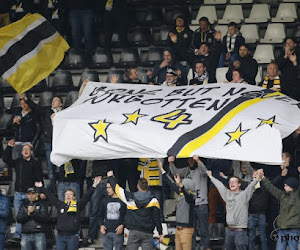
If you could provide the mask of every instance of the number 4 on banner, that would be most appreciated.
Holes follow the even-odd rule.
[[[187,113],[184,112],[187,110],[183,109],[179,109],[181,110],[175,110],[171,112],[152,117],[151,120],[157,122],[164,123],[164,129],[172,130],[176,129],[179,125],[187,125],[192,123],[192,120],[187,119],[190,118],[191,114]]]

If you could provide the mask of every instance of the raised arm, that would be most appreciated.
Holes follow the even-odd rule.
[[[227,201],[227,194],[230,192],[228,188],[224,186],[224,184],[220,181],[212,176],[212,171],[207,171],[207,175],[218,190],[222,198],[226,203]]]
[[[260,169],[256,172],[258,172],[258,176],[261,180],[263,184],[267,191],[271,193],[276,199],[280,200],[281,196],[285,192],[277,188],[265,177],[262,169]]]

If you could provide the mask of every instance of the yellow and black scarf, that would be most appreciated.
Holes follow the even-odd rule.
[[[76,213],[77,211],[77,204],[76,200],[73,200],[69,202],[65,201],[65,203],[69,206],[67,212],[68,213]]]
[[[273,86],[269,86],[269,88],[275,87],[279,91],[281,90],[280,83],[280,79],[279,75],[276,75],[275,79],[273,81]],[[267,75],[264,79],[262,86],[264,88],[268,88],[268,84],[270,80],[271,81],[269,78],[269,75]]]

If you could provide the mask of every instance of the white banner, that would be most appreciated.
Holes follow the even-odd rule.
[[[281,163],[282,140],[298,128],[300,124],[300,103],[295,100],[280,93],[259,87],[245,84],[211,84],[199,86],[164,87],[160,86],[104,83],[89,82],[80,98],[69,108],[58,113],[54,119],[53,148],[51,160],[57,167],[72,159],[84,159],[93,160],[123,158],[155,157],[162,158],[167,156],[186,157],[197,155],[209,158],[218,158],[260,162],[270,164],[277,164]]]

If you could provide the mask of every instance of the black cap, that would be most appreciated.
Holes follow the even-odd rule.
[[[27,193],[37,193],[37,191],[35,187],[31,187],[27,189]]]

